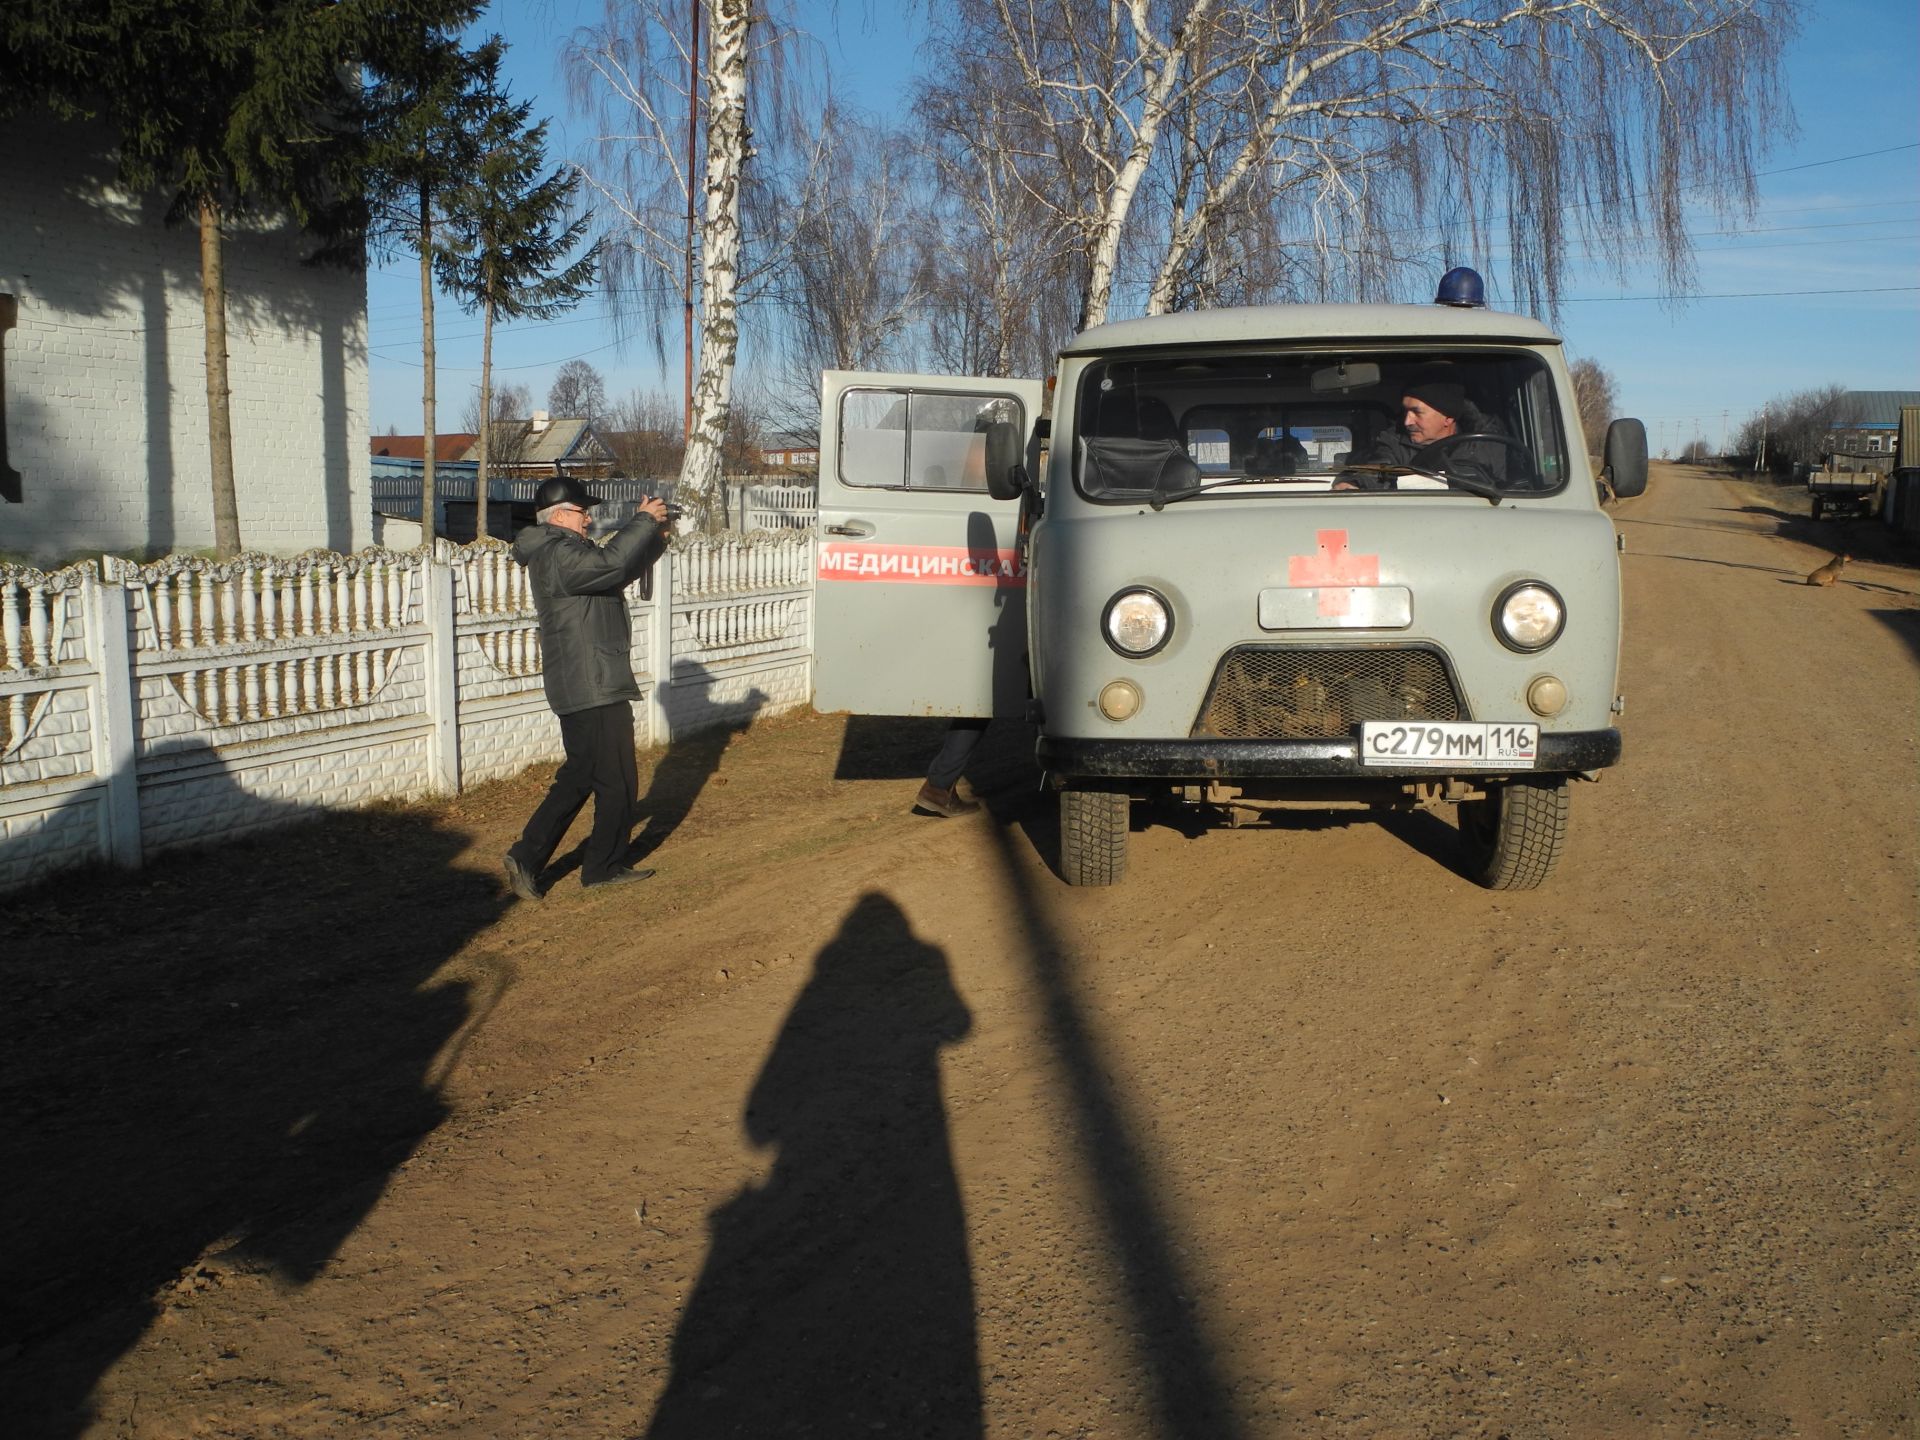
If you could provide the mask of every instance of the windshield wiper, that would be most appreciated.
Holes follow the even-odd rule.
[[[1388,475],[1415,474],[1440,482],[1448,487],[1478,496],[1498,505],[1508,494],[1490,482],[1433,470],[1403,462],[1384,464],[1349,464],[1345,470]]]
[[[1169,502],[1183,500],[1215,489],[1252,484],[1265,484],[1291,477],[1247,475],[1218,479],[1168,492],[1156,492],[1149,502],[1152,509],[1159,511]]]

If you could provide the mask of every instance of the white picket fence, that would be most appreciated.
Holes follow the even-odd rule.
[[[524,572],[498,540],[458,547],[213,561],[173,557],[146,566],[92,560],[54,572],[0,566],[0,891],[69,865],[104,859],[131,866],[161,849],[230,838],[332,808],[458,789],[560,756],[558,728],[541,691],[539,635]],[[811,698],[813,541],[809,531],[679,539],[655,567],[650,600],[628,588],[642,745],[794,707]]]

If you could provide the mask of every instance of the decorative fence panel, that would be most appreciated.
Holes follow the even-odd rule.
[[[0,567],[0,891],[67,865],[102,859],[132,866],[157,850],[230,838],[332,808],[454,790],[560,756],[558,725],[544,701],[538,627],[525,572],[498,540],[461,547],[213,561],[175,557],[144,567],[113,561],[52,572]],[[809,533],[677,540],[656,565],[651,587],[628,587],[641,744],[658,745],[708,725],[733,724],[808,701],[811,693],[812,540]]]
[[[814,550],[805,531],[721,536],[680,551],[671,578],[672,604],[664,618],[665,652],[671,656],[670,683],[665,692],[667,728],[676,732],[720,724],[740,725],[755,715],[808,703],[812,690]]]
[[[101,599],[103,592],[97,565],[88,562],[49,573],[22,567],[0,567],[0,889],[28,873],[14,857],[32,855],[46,869],[80,863],[114,852],[114,811],[109,788],[116,752],[104,722]]]

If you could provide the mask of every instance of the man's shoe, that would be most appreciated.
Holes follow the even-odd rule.
[[[915,798],[912,808],[915,812],[947,818],[952,818],[976,812],[981,808],[980,802],[961,796],[958,784],[950,788],[940,788],[928,782],[923,784]]]
[[[503,864],[509,884],[514,894],[523,899],[536,901],[542,898],[537,877],[521,860],[510,851],[504,856]]]
[[[651,878],[655,873],[652,869],[624,868],[614,871],[602,878],[590,881],[582,879],[583,888],[598,888],[636,883]]]

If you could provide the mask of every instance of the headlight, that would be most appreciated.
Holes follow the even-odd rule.
[[[1135,589],[1121,592],[1110,601],[1103,616],[1103,630],[1109,644],[1120,654],[1134,658],[1149,656],[1164,647],[1171,635],[1172,621],[1170,609],[1161,597],[1149,590]]]
[[[1565,615],[1563,602],[1556,592],[1542,582],[1522,582],[1504,591],[1494,608],[1494,629],[1503,644],[1518,652],[1535,652],[1553,643],[1564,629]]]

